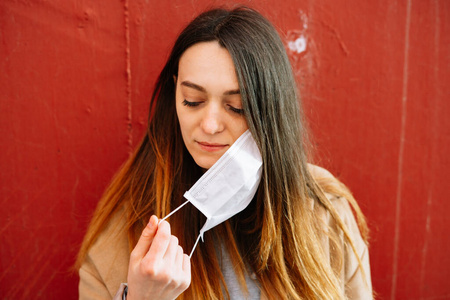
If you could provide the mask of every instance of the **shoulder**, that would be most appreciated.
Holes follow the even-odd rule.
[[[350,231],[350,233],[356,235],[356,237],[360,236],[357,223],[348,199],[351,195],[348,189],[335,177],[327,170],[316,165],[308,164],[308,168],[313,178],[321,188],[329,202],[331,203],[332,207],[344,224]],[[328,225],[334,225],[336,221],[331,218],[329,210],[325,212]]]
[[[352,208],[353,205],[357,205],[350,192],[347,188],[326,169],[313,165],[309,164],[308,167],[312,176],[322,189],[326,197],[329,201],[332,209],[340,220],[347,231],[350,241],[344,239],[343,229],[337,220],[331,216],[331,212],[323,207],[315,203],[315,211],[322,220],[325,226],[324,231],[332,230],[337,238],[338,245],[342,252],[336,252],[331,245],[328,237],[324,241],[324,245],[326,253],[333,262],[333,255],[341,255],[343,264],[340,268],[340,277],[346,296],[350,299],[372,299],[372,293],[368,247],[362,236]],[[357,206],[355,210],[360,210]],[[361,266],[359,264],[360,260]]]
[[[343,218],[343,221],[350,219],[354,219],[352,211],[347,198],[352,197],[350,192],[347,187],[343,184],[330,172],[324,168],[312,164],[308,164],[308,169],[313,178],[322,190],[327,198],[331,203],[333,207],[341,218]]]
[[[314,178],[321,178],[319,177],[328,178],[334,178],[334,176],[327,170],[326,169],[316,165],[309,163],[308,164],[308,169],[311,174]]]
[[[308,163],[308,170],[313,178],[324,191],[325,193],[329,193],[330,195],[337,194],[343,194],[349,190],[330,172],[324,168],[319,166]],[[340,196],[336,195],[334,196]]]
[[[88,252],[86,260],[82,265],[79,271],[80,279],[79,290],[81,299],[84,295],[86,299],[91,298],[101,298],[105,295],[112,298],[122,282],[126,282],[130,252],[127,233],[125,229],[125,225],[126,219],[123,210],[118,210],[113,216],[105,228]]]

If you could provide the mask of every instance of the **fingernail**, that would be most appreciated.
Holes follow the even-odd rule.
[[[154,220],[158,218],[154,215],[150,218],[148,225],[151,230],[154,226],[156,222],[156,221]]]

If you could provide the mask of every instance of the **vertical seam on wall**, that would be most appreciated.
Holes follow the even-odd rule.
[[[424,299],[424,294],[426,291],[425,286],[426,262],[431,234],[431,215],[433,199],[435,166],[438,162],[437,155],[437,145],[436,128],[439,127],[438,110],[438,105],[433,106],[433,110],[432,125],[431,132],[432,130],[431,159],[430,174],[432,174],[430,185],[428,188],[428,192],[426,208],[425,238],[422,252],[420,274],[420,299]],[[441,99],[439,92],[438,81],[439,83],[439,52],[440,30],[439,1],[435,0],[434,2],[435,14],[434,53],[433,70],[434,79],[433,77],[434,89],[436,94],[434,99],[436,105]]]
[[[133,138],[132,133],[132,112],[131,89],[131,72],[130,49],[130,37],[129,14],[129,0],[124,0],[124,12],[125,34],[125,38],[126,48],[125,52],[126,64],[126,84],[127,118],[127,136],[128,150],[128,154],[131,155],[132,151]]]
[[[400,140],[398,160],[396,201],[395,214],[395,226],[394,239],[392,280],[391,295],[391,299],[395,299],[397,284],[398,261],[398,257],[400,233],[400,225],[402,194],[403,170],[404,150],[406,123],[408,88],[409,55],[409,44],[411,16],[411,0],[408,0],[407,5],[405,31],[404,62],[403,69],[402,99],[401,100],[401,125]]]

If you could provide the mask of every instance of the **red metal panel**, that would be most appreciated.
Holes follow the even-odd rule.
[[[400,138],[401,121],[398,115],[401,109],[404,32],[404,5],[384,4],[374,1],[353,1],[325,2],[314,5],[306,14],[309,18],[309,46],[298,68],[304,79],[302,79],[305,110],[314,134],[314,140],[317,144],[319,164],[324,165],[343,180],[351,188],[367,216],[372,230],[372,238],[371,257],[374,288],[382,295],[389,295],[393,275],[385,270],[392,270],[395,217],[395,200],[397,181],[398,142]]]
[[[109,179],[143,134],[147,120],[148,104],[153,85],[177,34],[189,19],[218,1],[123,1],[98,4],[92,1],[72,0],[68,1],[4,1],[0,3],[0,77],[1,201],[4,217],[0,219],[0,290],[9,299],[41,298],[76,299],[77,279],[69,270],[91,213]],[[367,215],[372,228],[371,261],[374,287],[381,299],[443,299],[450,294],[448,285],[450,241],[445,230],[450,224],[447,214],[449,204],[444,197],[449,167],[450,129],[449,116],[450,10],[449,1],[363,1],[351,0],[283,1],[266,0],[244,2],[263,12],[277,26],[285,41],[298,81],[317,149],[317,160],[349,185]]]
[[[448,119],[450,108],[448,98],[450,94],[449,82],[450,76],[450,29],[448,20],[450,13],[448,2],[438,2],[428,3],[417,1],[409,3],[410,18],[406,26],[409,36],[405,45],[405,53],[404,102],[402,112],[404,116],[403,151],[399,154],[402,158],[399,167],[399,192],[397,201],[400,203],[397,224],[398,234],[397,246],[398,250],[397,258],[397,286],[392,292],[392,298],[406,298],[437,299],[443,297],[449,297],[450,259],[447,254],[450,247],[448,232],[442,230],[450,225],[450,219],[447,213],[450,209],[450,203],[446,198],[445,187],[449,186],[447,181],[450,164],[450,123]]]
[[[0,110],[2,152],[0,156],[2,171],[0,176],[2,217],[0,223],[1,244],[0,249],[0,288],[3,299],[37,299],[41,298],[60,299],[76,299],[77,275],[69,272],[87,223],[98,198],[112,174],[127,156],[127,104],[125,100],[125,76],[123,12],[120,2],[103,7],[100,3],[81,1],[1,1],[0,6],[1,37]]]

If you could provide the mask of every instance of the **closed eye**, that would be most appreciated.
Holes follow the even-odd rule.
[[[244,110],[242,109],[236,108],[232,106],[228,105],[230,106],[228,106],[231,111],[238,114],[242,115],[244,114]]]
[[[195,102],[187,101],[185,98],[184,101],[181,103],[185,106],[192,107],[198,106],[201,102]]]

